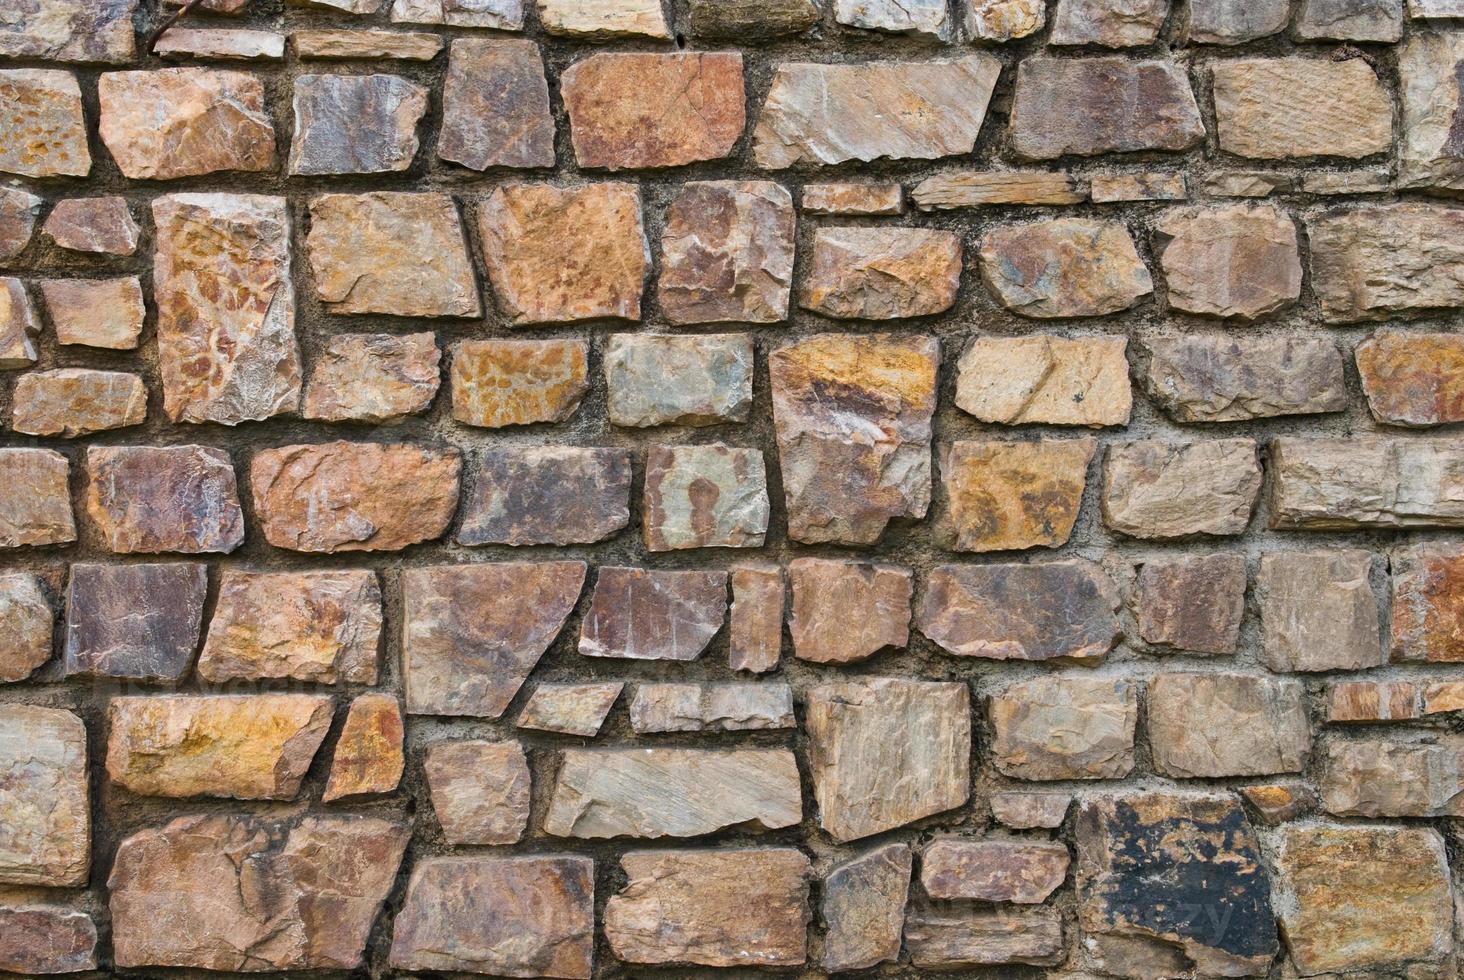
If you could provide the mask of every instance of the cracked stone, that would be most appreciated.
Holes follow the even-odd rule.
[[[1397,440],[1360,436],[1336,439],[1274,438],[1269,452],[1273,478],[1270,490],[1272,529],[1342,529],[1368,527],[1464,527],[1464,455],[1455,441],[1415,439]]]
[[[578,648],[584,656],[645,660],[692,661],[699,657],[715,634],[720,631],[727,612],[727,572],[714,570],[680,571],[604,566],[600,567],[590,605],[583,618]]]
[[[1070,538],[1082,500],[1088,466],[1098,445],[1094,439],[1088,438],[1023,442],[988,440],[958,441],[949,445],[941,466],[948,510],[938,532],[948,548],[959,551],[983,552],[1061,546]]]
[[[1126,337],[1065,338],[1055,335],[1037,334],[1021,337],[982,336],[974,338],[959,360],[954,404],[983,422],[1013,425],[1035,423],[1097,427],[1128,424],[1132,405]]]
[[[518,842],[527,830],[530,812],[531,776],[525,752],[519,742],[463,741],[434,742],[427,746],[423,768],[433,808],[447,843],[452,846],[505,845]]]
[[[709,181],[684,183],[669,208],[662,238],[661,272],[658,287],[659,302],[670,324],[723,323],[776,323],[787,319],[793,269],[796,220],[790,193],[779,184],[763,181]]]
[[[87,732],[81,718],[67,710],[10,703],[0,706],[0,771],[7,775],[0,783],[0,884],[59,887],[85,887],[90,865],[90,816],[87,769]]]
[[[856,28],[894,33],[922,35],[930,39],[949,40],[952,30],[947,3],[943,0],[834,0],[835,21],[840,24]]]
[[[1152,43],[1157,37],[1169,13],[1169,0],[1125,0],[1119,4],[1107,0],[1058,0],[1049,41],[1054,45],[1081,45],[1092,44],[1109,48],[1141,47]]]
[[[1433,543],[1400,548],[1391,557],[1392,579],[1391,659],[1395,662],[1447,663],[1464,661],[1464,581],[1464,553],[1445,544]]]
[[[904,213],[904,188],[899,183],[806,183],[801,189],[801,208],[806,214],[854,216],[893,216]]]
[[[715,547],[762,547],[768,526],[770,509],[762,451],[712,444],[689,446],[653,446],[647,451],[642,512],[643,534],[648,552]]]
[[[451,384],[453,419],[466,424],[490,428],[568,420],[577,410],[588,388],[588,344],[582,340],[463,340],[453,346]]]
[[[1334,815],[1348,817],[1464,817],[1464,739],[1456,735],[1438,735],[1421,741],[1399,742],[1382,736],[1344,741],[1335,739],[1327,744],[1323,753],[1319,788],[1325,809]]]
[[[747,421],[753,397],[754,343],[749,334],[717,334],[686,336],[615,334],[609,338],[603,354],[609,418],[613,425],[632,427],[667,425],[706,425]]]
[[[16,432],[44,436],[74,437],[141,424],[146,419],[147,391],[141,378],[133,374],[77,368],[63,368],[58,370],[30,372],[21,376],[13,389],[11,426]]]
[[[995,735],[990,748],[995,766],[1002,774],[1018,779],[1037,781],[1123,778],[1133,770],[1135,735],[1138,717],[1138,693],[1134,684],[1124,679],[1058,675],[1041,677],[1013,684],[988,698],[987,711]]]
[[[119,554],[196,553],[230,553],[246,538],[233,464],[226,450],[187,445],[163,447],[135,446],[90,446],[86,454],[86,510],[108,550]]]
[[[914,577],[910,568],[887,564],[798,557],[787,567],[792,586],[792,609],[788,625],[797,658],[816,663],[850,664],[865,660],[888,647],[902,649],[908,644]]]
[[[512,546],[586,544],[611,538],[628,526],[631,489],[631,453],[626,449],[538,446],[523,448],[486,449],[479,452],[470,471],[472,488],[463,506],[463,515],[456,537],[457,543],[471,546],[501,544]]]
[[[1056,218],[1042,221],[998,226],[982,236],[979,251],[983,282],[1004,306],[1025,317],[1044,318],[1098,316],[1128,309],[1153,292],[1153,279],[1138,254],[1126,226],[1122,222],[1071,218]]]
[[[1464,306],[1464,210],[1411,202],[1324,213],[1307,222],[1312,253],[1311,262],[1312,282],[1324,318],[1329,324],[1387,319],[1396,315]]]
[[[1018,911],[1006,909],[992,911],[967,905],[937,909],[924,906],[913,908],[906,918],[905,945],[914,966],[931,970],[971,970],[1003,964],[1024,964],[1034,966],[1055,966],[1063,960],[1063,936],[1062,919],[1055,909],[1041,908]]]
[[[0,277],[0,370],[19,369],[29,367],[37,361],[36,337],[40,332],[40,324],[33,305],[22,281],[16,278]]]
[[[100,116],[98,134],[124,175],[131,179],[164,180],[228,171],[259,172],[276,169],[275,131],[266,104],[264,88],[259,76],[245,72],[188,67],[106,73],[98,81]]]
[[[950,309],[956,301],[962,264],[962,242],[956,233],[928,229],[881,227],[857,227],[849,228],[821,228],[815,233],[812,262],[799,291],[799,306],[831,318],[883,320],[935,315]]]
[[[440,356],[433,332],[424,332],[400,336],[388,334],[349,334],[330,337],[325,348],[316,357],[303,399],[302,416],[325,421],[354,421],[384,423],[427,412],[440,386],[439,366]]]
[[[1255,159],[1286,159],[1316,156],[1335,156],[1354,159],[1388,151],[1392,142],[1393,103],[1370,65],[1362,57],[1341,61],[1296,57],[1285,58],[1224,60],[1213,63],[1212,70],[1218,144],[1222,151]]]
[[[443,92],[443,121],[437,147],[438,157],[478,171],[498,167],[531,168],[554,167],[555,124],[551,111],[542,55],[536,43],[526,40],[460,38],[452,40]]]
[[[1041,30],[1046,24],[1046,0],[968,0],[965,17],[966,33],[971,39],[1003,43],[1029,36]]]
[[[1245,531],[1260,495],[1262,475],[1254,441],[1247,439],[1230,439],[1174,444],[1163,440],[1146,440],[1110,445],[1104,459],[1102,507],[1104,523],[1111,529],[1131,537],[1162,540],[1197,535],[1238,535]]]
[[[68,71],[41,69],[0,69],[0,115],[8,123],[0,140],[0,172],[36,178],[63,176],[86,177],[91,169],[91,158],[87,143],[87,129],[80,88],[75,75]]]

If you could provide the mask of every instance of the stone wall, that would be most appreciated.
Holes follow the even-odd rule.
[[[161,0],[0,0],[0,972],[176,975],[172,969],[365,976],[703,977],[717,971],[1017,977],[1456,976],[1457,817],[1464,817],[1464,333],[1464,112],[1464,3],[1454,0],[1019,0],[207,0],[146,52]]]

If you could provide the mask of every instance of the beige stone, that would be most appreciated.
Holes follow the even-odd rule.
[[[1065,205],[1082,203],[1086,198],[1077,180],[1067,173],[1029,170],[1005,171],[955,171],[926,178],[913,189],[912,196],[919,210],[928,211],[997,205]]]
[[[1166,539],[1198,535],[1236,535],[1244,532],[1258,501],[1262,479],[1255,443],[1247,438],[1184,443],[1149,440],[1110,445],[1103,461],[1103,522],[1115,531],[1137,538]]]
[[[84,887],[88,879],[91,839],[87,760],[87,733],[82,719],[68,710],[10,703],[0,706],[0,770],[8,774],[0,784],[0,885]]]
[[[540,22],[547,34],[599,40],[620,37],[641,37],[669,40],[671,35],[660,0],[536,0]]]
[[[40,58],[59,61],[118,63],[130,60],[134,56],[133,18],[138,5],[137,0],[48,0],[48,2],[25,2],[8,11],[6,22],[0,29],[0,58]]]
[[[241,29],[223,30],[173,27],[160,38],[154,49],[159,56],[176,59],[190,59],[244,61],[278,61],[284,58],[285,36],[274,31]]]
[[[1369,668],[1381,665],[1383,658],[1378,602],[1369,581],[1373,556],[1363,551],[1335,549],[1315,552],[1274,552],[1263,555],[1256,584],[1261,618],[1264,660],[1269,668],[1279,672]]]
[[[410,169],[419,149],[418,124],[427,111],[428,89],[397,75],[376,73],[367,75],[305,74],[295,76],[293,94],[293,139],[288,160],[288,174],[301,176],[400,173]]]
[[[1026,442],[978,440],[952,442],[944,456],[941,468],[947,509],[940,533],[947,547],[960,551],[986,552],[1062,546],[1071,535],[1082,502],[1087,469],[1098,444],[1091,438]]]
[[[78,368],[65,368],[49,371],[30,372],[19,378],[12,393],[11,426],[15,431],[32,435],[73,437],[141,424],[146,418],[147,393],[142,379],[134,374]]]
[[[228,171],[256,172],[273,170],[277,164],[274,127],[266,106],[264,86],[252,73],[189,67],[107,73],[97,81],[100,108],[99,135],[123,174],[130,179],[164,180]]]
[[[1386,319],[1401,314],[1464,306],[1464,210],[1412,202],[1325,212],[1308,222],[1312,281],[1325,320],[1331,324]]]
[[[1269,453],[1272,476],[1270,492],[1272,527],[1278,529],[1346,529],[1366,527],[1464,527],[1464,456],[1456,442],[1446,439],[1389,439],[1364,435],[1350,438],[1314,439],[1282,436],[1272,440]]]
[[[1228,45],[1240,44],[1277,33],[1286,27],[1290,13],[1290,3],[1286,0],[1191,0],[1187,39],[1195,42]],[[1304,11],[1317,5],[1317,0],[1303,0]],[[1306,23],[1305,11],[1300,22]]]
[[[306,60],[345,60],[370,59],[420,61],[431,61],[443,48],[443,39],[435,34],[382,30],[349,30],[317,29],[293,31],[289,37],[297,57]]]
[[[619,698],[624,686],[623,682],[608,682],[585,684],[565,684],[543,683],[535,688],[516,723],[518,727],[590,738],[598,735],[610,710]]]
[[[792,608],[788,626],[797,658],[823,664],[849,664],[862,661],[889,647],[901,649],[908,645],[914,577],[911,569],[888,564],[803,557],[793,560],[787,568],[792,588]]]
[[[836,22],[850,27],[896,33],[920,35],[930,39],[941,40],[949,39],[952,29],[948,6],[945,0],[834,0],[833,8]]]
[[[922,906],[912,909],[906,918],[905,945],[914,967],[928,971],[975,970],[1003,965],[1056,966],[1063,957],[1063,935],[1062,918],[1054,909],[1041,908],[1018,911],[1005,909],[995,910],[964,904],[938,908]]]
[[[195,562],[104,564],[76,562],[70,568],[66,606],[64,667],[66,676],[117,678],[171,684],[181,681],[191,668],[202,632],[202,620],[208,586],[206,565]]]
[[[1319,787],[1325,810],[1342,817],[1464,817],[1464,737],[1450,734],[1409,741],[1383,736],[1345,740],[1335,738],[1324,747]]]
[[[1109,779],[1126,777],[1134,768],[1134,747],[1138,713],[1138,693],[1134,684],[1124,679],[1056,675],[1018,682],[989,697],[986,709],[995,735],[990,750],[997,769],[1005,775],[1024,780]]]
[[[1128,309],[1154,290],[1151,275],[1138,255],[1128,229],[1121,222],[1074,218],[1057,218],[1042,221],[999,226],[983,234],[979,249],[983,282],[1004,306],[1021,315],[1037,318],[1060,318],[1104,315]]]
[[[1049,41],[1052,45],[1096,45],[1109,48],[1141,47],[1152,43],[1156,38],[1169,12],[1170,0],[1125,0],[1121,3],[1114,3],[1109,0],[1058,0]]]
[[[1161,171],[1140,171],[1129,173],[1091,174],[1089,181],[1089,197],[1095,203],[1118,203],[1136,201],[1176,201],[1189,199],[1189,186],[1186,174]]]
[[[59,345],[79,345],[118,350],[137,349],[146,314],[142,289],[137,277],[126,276],[93,280],[68,279],[58,280],[42,280],[39,284]],[[0,296],[14,300],[14,291],[0,291]],[[4,314],[5,298],[0,298],[0,314]],[[10,316],[0,315],[0,323],[9,322]]]
[[[36,448],[0,448],[0,484],[8,490],[0,499],[0,549],[65,544],[76,540],[76,531],[69,489],[70,466],[67,457],[53,450]]]
[[[954,306],[962,267],[960,238],[952,232],[926,229],[885,227],[820,228],[815,234],[812,261],[799,290],[799,306],[838,319],[883,320],[936,315]]]
[[[553,167],[555,127],[541,53],[535,41],[461,38],[452,41],[443,93],[443,127],[438,139],[437,156],[476,170],[486,170],[493,167]]]
[[[897,183],[850,183],[806,183],[801,189],[801,208],[806,214],[850,216],[892,216],[904,213],[904,187]]]
[[[1180,209],[1164,213],[1154,226],[1156,246],[1164,274],[1169,307],[1191,313],[1225,318],[1254,319],[1290,306],[1300,297],[1302,274],[1295,226],[1290,217],[1272,205],[1234,205],[1216,208]]]
[[[1346,681],[1331,683],[1327,689],[1327,723],[1367,723],[1416,720],[1424,716],[1424,702],[1419,685],[1409,681],[1384,682],[1380,681]]]
[[[317,355],[304,394],[301,414],[307,418],[328,421],[392,422],[427,411],[438,391],[440,354],[433,333],[426,332],[397,336],[389,334],[347,334],[329,338],[326,348]]]
[[[989,801],[994,819],[1005,826],[1016,830],[1037,829],[1055,829],[1061,826],[1073,801],[1073,795],[1068,793],[1013,791],[993,793]]]
[[[87,128],[80,89],[75,75],[67,71],[43,69],[0,69],[0,113],[6,120],[6,130],[0,137],[0,172],[36,178],[63,176],[85,177],[90,173],[92,161],[87,143]]]
[[[1211,67],[1219,149],[1247,158],[1276,159],[1333,156],[1355,159],[1387,151],[1391,146],[1393,109],[1390,98],[1368,62],[1360,57],[1341,61],[1296,57],[1284,58],[1223,60]]]
[[[1125,337],[1068,338],[1049,334],[1035,334],[1021,337],[978,336],[971,341],[958,362],[955,405],[981,421],[1009,425],[1033,424],[1098,426],[1127,425],[1133,405]]]
[[[397,789],[405,766],[403,749],[404,725],[400,703],[393,694],[368,693],[358,696],[351,701],[341,733],[335,747],[326,787],[322,795],[323,802],[392,793]]]
[[[489,428],[565,421],[575,413],[588,387],[588,344],[581,340],[462,340],[453,347],[451,371],[452,412],[456,421]]]
[[[1158,406],[1177,421],[1207,423],[1346,411],[1350,400],[1342,357],[1333,341],[1326,338],[1291,337],[1253,337],[1186,334],[1178,337],[1148,339],[1143,347],[1148,361],[1143,381]]]
[[[433,809],[441,826],[444,839],[451,846],[507,845],[518,842],[528,828],[531,792],[531,776],[525,751],[518,742],[462,741],[445,741],[428,744],[423,767]]]
[[[744,731],[795,728],[792,688],[786,684],[734,682],[705,684],[685,683],[638,684],[629,708],[631,727],[638,734],[704,731]]]
[[[0,186],[0,260],[7,261],[18,256],[26,250],[32,239],[35,227],[45,201],[40,197],[18,188]],[[58,202],[57,209],[67,202]]]
[[[1253,776],[1302,771],[1312,741],[1302,683],[1244,674],[1191,673],[1159,673],[1148,683],[1148,732],[1157,772],[1175,778],[1204,778],[1228,776]]]
[[[51,658],[55,614],[40,579],[27,572],[0,573],[0,683],[8,684],[23,681]]]
[[[1455,123],[1464,92],[1461,88],[1457,66],[1464,57],[1464,37],[1455,31],[1421,31],[1411,34],[1398,51],[1399,94],[1401,101],[1401,120],[1397,183],[1400,188],[1421,188],[1456,193],[1464,187],[1464,135]],[[1401,31],[1401,13],[1399,9],[1394,34],[1385,40],[1396,41]]]

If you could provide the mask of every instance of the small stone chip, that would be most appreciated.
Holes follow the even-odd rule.
[[[131,179],[165,180],[228,171],[260,172],[273,170],[277,165],[274,127],[266,105],[264,87],[258,76],[245,72],[188,67],[106,73],[97,81],[100,107],[99,135],[124,175]]]
[[[727,609],[727,573],[719,570],[678,571],[609,566],[600,567],[590,605],[583,618],[578,648],[584,656],[647,660],[691,661],[697,659],[723,624]]]
[[[765,181],[709,181],[684,183],[671,205],[662,237],[662,253],[658,297],[664,314],[672,324],[737,323],[776,323],[787,319],[793,270],[796,220],[790,193],[779,184]]]
[[[443,39],[436,34],[383,30],[320,30],[295,30],[290,36],[296,55],[303,60],[388,60],[431,61],[443,48]]]
[[[1011,425],[1034,423],[1097,427],[1127,424],[1131,415],[1132,399],[1125,337],[1068,338],[1049,334],[1036,334],[1020,337],[981,336],[974,338],[959,360],[955,405],[983,422]]]
[[[640,37],[669,40],[671,35],[660,0],[536,0],[540,22],[547,34],[597,40],[623,37]]]
[[[427,332],[399,336],[388,334],[347,334],[330,337],[324,350],[318,354],[305,389],[301,414],[306,418],[327,421],[353,421],[383,423],[426,412],[438,391],[440,354],[433,333]]]
[[[855,227],[847,228],[820,228],[815,234],[812,263],[799,290],[799,306],[832,318],[882,320],[935,315],[950,309],[955,303],[962,265],[961,240],[954,232],[927,229],[884,227]]]
[[[90,446],[86,454],[86,508],[107,549],[117,554],[196,553],[230,553],[244,541],[245,533],[232,459],[224,450],[194,445],[162,447],[134,446]]]
[[[792,587],[792,608],[789,627],[797,658],[816,663],[850,664],[863,661],[888,647],[902,649],[908,644],[914,577],[910,568],[886,564],[798,557],[787,568]]]
[[[464,502],[462,521],[455,537],[460,545],[504,544],[513,546],[587,544],[613,537],[630,524],[631,454],[625,449],[536,446],[524,448],[485,449],[479,453],[470,471],[472,489]]]
[[[77,368],[65,368],[49,371],[28,372],[18,379],[12,394],[11,426],[15,431],[32,435],[74,437],[141,424],[146,419],[147,391],[141,378],[133,374]]]
[[[1073,218],[1058,218],[1043,221],[994,227],[982,237],[979,250],[983,281],[1003,305],[1024,317],[1045,318],[1098,316],[1127,310],[1153,292],[1153,282],[1123,222]]]
[[[662,425],[710,425],[747,420],[753,398],[754,342],[749,334],[708,334],[692,336],[613,334],[607,342],[603,357],[610,422],[618,426],[643,427]]]
[[[947,547],[959,551],[984,552],[1060,546],[1070,538],[1082,500],[1088,466],[1097,448],[1096,439],[1046,439],[1030,442],[979,440],[952,442],[944,456],[941,469],[948,510],[938,532]]]
[[[801,208],[805,214],[849,216],[892,216],[904,213],[904,196],[902,184],[894,183],[819,183],[803,185],[801,195]]]
[[[465,424],[489,428],[565,421],[575,414],[588,388],[588,344],[582,340],[466,340],[458,342],[452,351],[451,386],[453,418]]]
[[[1109,528],[1132,537],[1163,540],[1198,535],[1229,536],[1245,532],[1260,495],[1262,476],[1255,443],[1249,439],[1219,439],[1206,442],[1172,443],[1161,440],[1146,440],[1110,445],[1104,459],[1102,508],[1104,522]]]
[[[86,279],[42,280],[39,284],[59,345],[78,345],[117,350],[137,349],[146,314],[142,289],[138,277],[126,276],[107,279]],[[19,307],[14,304],[15,294],[7,285],[18,280],[0,280],[0,286],[8,287],[0,291],[0,327],[10,321]],[[12,302],[10,317],[4,316],[7,298]],[[1,352],[10,345],[0,345]]]
[[[1022,780],[1112,779],[1126,777],[1134,768],[1134,748],[1138,714],[1138,692],[1134,684],[1124,679],[1056,675],[1015,683],[988,697],[987,712],[995,735],[990,749],[996,768],[1005,775]]]
[[[531,790],[531,776],[524,750],[518,742],[447,741],[428,744],[423,767],[434,811],[442,828],[444,840],[451,846],[505,845],[519,842],[528,827]]]
[[[322,796],[323,802],[392,793],[398,788],[405,764],[403,752],[404,725],[399,700],[392,694],[367,693],[352,700],[339,738],[335,746],[327,784]]]
[[[41,230],[60,247],[77,252],[123,256],[133,255],[139,244],[140,229],[133,217],[125,199],[118,196],[90,198],[71,198],[57,201]]]
[[[288,162],[290,175],[374,174],[406,171],[411,167],[419,146],[416,129],[427,108],[428,90],[399,76],[384,74],[356,75],[325,75],[303,74],[294,78],[294,136]]]
[[[0,117],[6,120],[6,129],[0,136],[0,172],[38,178],[61,176],[86,177],[91,169],[91,158],[87,143],[87,129],[80,88],[75,75],[67,71],[43,69],[0,69]]]

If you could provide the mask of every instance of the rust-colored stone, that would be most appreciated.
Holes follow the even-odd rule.
[[[1391,657],[1395,662],[1464,663],[1464,553],[1454,547],[1427,544],[1398,550],[1392,557]]]
[[[139,244],[140,229],[133,217],[125,199],[119,196],[72,198],[58,201],[47,218],[42,230],[59,247],[78,252],[123,256],[133,255]]]
[[[0,971],[22,974],[50,975],[96,970],[97,930],[92,918],[83,911],[52,905],[0,906]]]
[[[574,414],[588,388],[588,344],[581,340],[463,340],[455,345],[452,353],[451,386],[453,418],[462,423],[490,428],[564,421]]]
[[[37,361],[36,337],[40,332],[40,323],[33,305],[22,281],[12,277],[0,277],[0,371],[30,367]]]
[[[146,417],[147,393],[142,379],[134,374],[78,368],[64,368],[50,371],[29,372],[19,378],[12,393],[11,424],[15,431],[32,435],[73,437],[141,424]]]
[[[788,566],[793,598],[789,629],[797,658],[817,663],[849,664],[865,660],[888,647],[903,648],[908,644],[914,578],[911,569],[893,565],[799,557]]]
[[[763,673],[775,670],[781,656],[785,587],[783,570],[777,565],[757,563],[731,567],[730,575],[733,598],[730,614],[729,635],[729,666],[734,670]]]
[[[332,760],[327,784],[322,796],[323,803],[361,796],[391,793],[396,790],[404,769],[403,739],[404,725],[400,704],[394,695],[370,693],[352,699]]]
[[[1449,333],[1419,333],[1384,329],[1357,345],[1355,357],[1364,392],[1373,417],[1380,423],[1414,427],[1424,427],[1464,421],[1464,337]]]
[[[952,232],[926,229],[886,227],[820,228],[815,235],[812,263],[798,292],[801,307],[837,319],[881,320],[936,315],[954,306],[962,267],[961,238]]]
[[[685,183],[669,209],[661,241],[662,255],[658,292],[660,304],[669,322],[676,324],[722,323],[774,323],[787,319],[794,256],[795,220],[791,194],[780,185],[769,181],[711,181]]]
[[[1086,439],[1025,441],[956,441],[948,447],[941,469],[948,507],[941,531],[948,546],[955,550],[981,552],[1062,546],[1070,537],[1081,505],[1088,466],[1096,449],[1096,440]]]
[[[0,549],[68,543],[77,540],[68,484],[70,468],[67,457],[53,450],[33,448],[0,448],[0,485],[7,489],[0,497]]]

